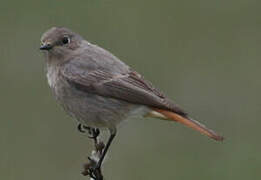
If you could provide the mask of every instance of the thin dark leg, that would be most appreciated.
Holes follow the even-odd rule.
[[[101,166],[105,156],[113,140],[116,135],[116,129],[110,129],[110,135],[109,139],[107,143],[104,148],[104,144],[102,142],[103,147],[100,149],[98,149],[96,148],[97,153],[99,151],[101,154],[99,161],[97,162],[91,159],[90,157],[88,158],[90,162],[87,164],[85,164],[85,169],[82,173],[84,176],[88,175],[92,178],[96,180],[103,180],[103,176],[101,170]]]
[[[107,144],[106,144],[101,156],[99,160],[96,168],[99,169],[100,169],[101,166],[105,156],[113,140],[116,135],[116,130],[113,131],[112,130],[108,141]]]

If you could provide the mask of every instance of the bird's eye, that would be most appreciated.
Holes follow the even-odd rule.
[[[69,37],[63,37],[62,42],[63,44],[67,44],[71,42],[70,41]]]

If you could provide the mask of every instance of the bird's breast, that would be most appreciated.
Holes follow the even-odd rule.
[[[56,67],[53,67],[51,66],[47,68],[47,79],[48,83],[51,88],[54,88],[58,80],[58,71]]]

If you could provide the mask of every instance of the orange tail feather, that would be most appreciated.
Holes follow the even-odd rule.
[[[165,110],[153,108],[153,110],[165,116],[167,119],[176,121],[185,125],[186,126],[198,131],[202,134],[206,135],[211,138],[218,141],[222,141],[224,138],[213,131],[214,130],[209,129],[202,124],[190,118],[186,117],[184,117],[173,112]]]

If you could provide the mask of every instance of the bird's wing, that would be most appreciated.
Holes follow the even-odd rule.
[[[202,124],[190,118],[183,110],[173,103],[157,89],[153,87],[151,83],[147,81],[140,75],[136,72],[131,70],[124,73],[114,73],[102,68],[95,69],[91,67],[82,66],[76,63],[69,63],[64,65],[61,71],[62,76],[73,86],[77,89],[81,91],[96,94],[101,96],[113,98],[129,102],[135,104],[146,105],[152,109],[152,116],[174,121],[179,122],[208,136],[213,139],[218,141],[222,141],[223,137],[216,134],[213,130],[209,129]]]
[[[129,102],[135,104],[146,105],[150,107],[168,110],[176,113],[182,116],[186,116],[186,114],[183,110],[173,103],[164,95],[160,91],[153,87],[151,83],[145,80],[141,75],[134,71],[129,71],[125,73],[117,73],[109,72],[103,68],[99,68],[95,70],[92,68],[87,68],[84,66],[80,66],[75,63],[66,63],[61,70],[62,76],[73,86],[78,90],[103,96],[117,99]]]

